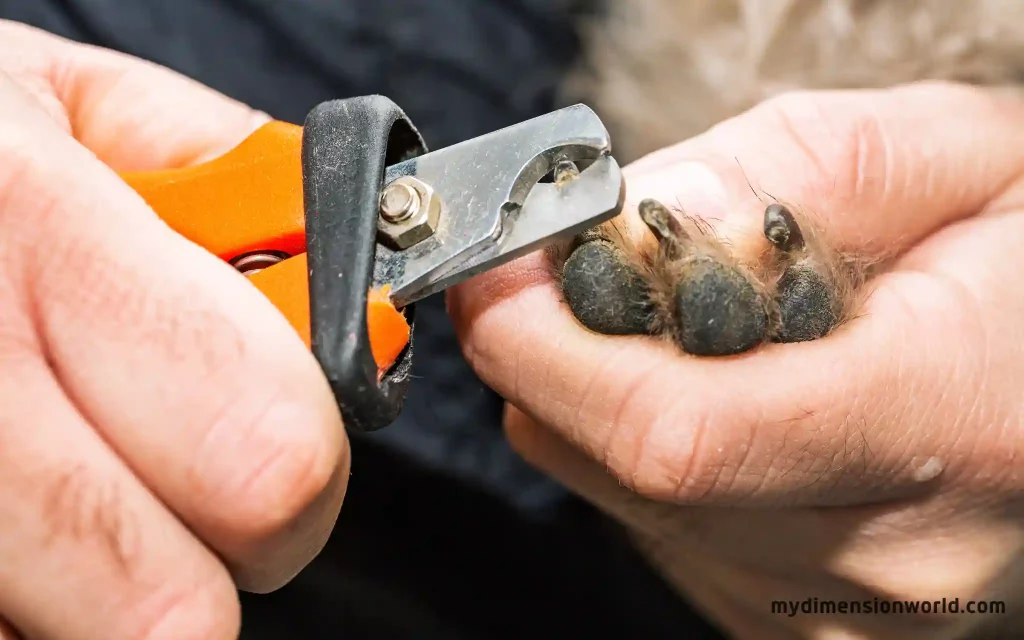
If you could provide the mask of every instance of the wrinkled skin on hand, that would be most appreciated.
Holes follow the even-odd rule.
[[[517,451],[622,522],[658,568],[688,597],[737,638],[1020,638],[1024,476],[1019,473],[1024,375],[1024,255],[1024,105],[964,86],[925,83],[884,91],[796,93],[774,99],[691,140],[642,159],[627,169],[630,205],[615,224],[590,232],[559,251],[535,254],[456,287],[448,302],[468,358],[481,377],[509,401],[505,430]],[[1001,615],[772,615],[772,600],[870,600],[874,598],[912,600],[1004,600],[1011,612]],[[836,256],[882,259],[870,273],[857,266],[839,286],[818,268],[786,276],[787,270],[835,263]]]
[[[318,364],[284,317],[236,270],[169,229],[116,172],[179,167],[220,155],[233,147],[269,118],[165,69],[115,53],[72,43],[17,24],[0,21],[0,638],[59,638],[67,640],[156,638],[226,640],[239,636],[238,588],[265,593],[289,582],[323,547],[340,510],[348,481],[349,451],[338,409]]]

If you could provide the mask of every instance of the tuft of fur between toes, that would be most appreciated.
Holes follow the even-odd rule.
[[[851,318],[864,272],[857,261],[833,249],[813,226],[801,220],[785,205],[774,203],[765,209],[763,231],[767,244],[766,254],[753,261],[742,261],[700,220],[675,211],[649,198],[639,203],[638,214],[654,238],[653,249],[637,247],[612,223],[588,231],[576,239],[559,270],[560,285],[567,304],[578,321],[592,331],[607,335],[650,335],[667,337],[686,353],[698,356],[724,356],[744,353],[766,342],[792,343],[821,339]]]

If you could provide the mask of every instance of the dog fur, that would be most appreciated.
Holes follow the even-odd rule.
[[[1024,78],[1024,3],[1019,0],[605,0],[603,6],[580,19],[585,55],[563,87],[565,102],[587,102],[601,115],[616,142],[616,157],[623,163],[692,136],[780,92],[797,89],[874,88],[927,79],[941,79],[1004,87],[1018,85]]]

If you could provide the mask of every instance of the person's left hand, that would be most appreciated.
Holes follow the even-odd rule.
[[[1024,546],[1024,479],[1016,466],[1022,452],[1024,273],[1024,105],[960,85],[922,84],[886,91],[804,93],[782,96],[677,147],[653,155],[627,168],[630,201],[651,197],[709,219],[732,240],[759,234],[764,207],[747,184],[816,212],[827,232],[846,248],[894,250],[900,254],[890,271],[872,282],[863,314],[824,338],[810,342],[770,345],[726,359],[683,356],[674,346],[643,337],[608,337],[589,332],[576,321],[563,300],[546,255],[538,253],[465,283],[454,290],[448,300],[467,358],[483,379],[510,402],[505,427],[512,444],[522,455],[622,521],[674,584],[739,638],[957,638],[1010,630],[1009,615],[772,614],[772,602],[910,600],[1004,601],[1011,610],[1022,601],[1021,551]]]

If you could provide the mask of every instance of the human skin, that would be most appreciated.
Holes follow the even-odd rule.
[[[759,234],[769,194],[809,212],[840,249],[891,256],[885,272],[868,282],[860,314],[824,338],[808,342],[767,345],[734,357],[706,358],[684,355],[674,344],[641,336],[600,336],[581,327],[565,304],[547,254],[537,253],[461,284],[448,299],[466,357],[483,380],[507,399],[506,432],[516,451],[619,520],[670,582],[737,638],[1018,638],[1014,612],[1020,608],[1024,478],[1019,472],[1022,421],[1024,274],[1024,104],[976,88],[928,82],[882,91],[802,92],[777,97],[688,141],[643,158],[627,168],[628,200],[624,220],[642,236],[634,205],[648,196],[705,218],[742,253]],[[1012,612],[1002,615],[772,615],[770,602],[807,599],[1004,600]]]
[[[349,451],[339,412],[316,361],[281,314],[237,271],[170,230],[115,172],[184,166],[223,154],[269,118],[168,71],[115,53],[74,44],[23,26],[0,21],[0,619],[0,637],[81,639],[225,639],[238,637],[240,614],[236,587],[261,593],[283,586],[321,550],[335,522],[348,484]]]

